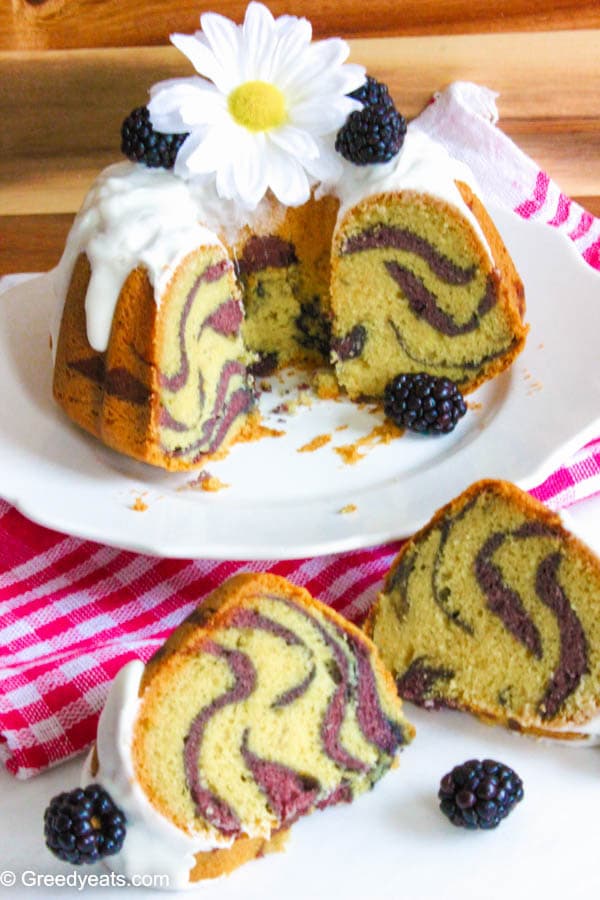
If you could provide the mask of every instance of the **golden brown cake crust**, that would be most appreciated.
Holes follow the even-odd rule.
[[[213,452],[204,454],[192,464],[184,457],[167,452],[161,445],[159,430],[160,405],[159,398],[159,348],[161,343],[164,317],[159,311],[147,272],[142,266],[131,271],[122,286],[114,313],[109,343],[106,352],[96,352],[88,343],[85,304],[85,298],[91,275],[90,263],[84,253],[79,255],[74,268],[64,306],[54,366],[53,391],[55,399],[73,421],[110,447],[135,459],[173,471],[186,470],[222,456],[234,440],[253,440],[259,428],[260,416],[257,410],[251,410],[237,433]],[[163,311],[168,305],[175,274],[164,293],[161,305]],[[179,270],[206,248],[200,248],[181,261]]]

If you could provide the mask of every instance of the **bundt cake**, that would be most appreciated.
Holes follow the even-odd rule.
[[[152,89],[148,110],[130,117],[122,145],[132,161],[107,168],[93,186],[73,226],[55,278],[58,314],[54,334],[54,397],[72,419],[113,448],[171,470],[195,466],[255,429],[253,378],[289,365],[331,366],[350,397],[381,400],[386,383],[401,372],[424,372],[451,378],[466,393],[510,364],[525,342],[523,287],[503,242],[479,199],[472,175],[423,134],[405,125],[386,89],[357,66],[341,65],[349,49],[337,38],[311,44],[307,20],[287,16],[276,20],[258,3],[250,3],[243,28],[213,14],[202,15],[202,33],[171,37],[202,73],[231,85],[227,90],[198,77],[160,83]],[[243,45],[257,27],[270,35],[272,54],[256,81],[239,72],[223,76],[224,41],[214,40],[215,28],[231,31],[231,40]],[[289,87],[301,75],[301,88]]]
[[[403,716],[394,683],[365,634],[299,587],[271,574],[241,574],[225,582],[176,631],[145,667],[139,661],[128,664],[117,676],[100,719],[96,744],[86,764],[85,777],[105,789],[126,818],[127,832],[121,851],[107,860],[112,869],[123,874],[155,872],[168,874],[170,889],[229,872],[243,862],[282,847],[287,830],[301,816],[340,802],[349,802],[376,783],[396,761],[398,753],[411,739],[414,731]]]
[[[572,740],[596,738],[600,732],[600,562],[589,549],[563,527],[559,517],[511,483],[489,480],[477,482],[442,509],[400,550],[365,626],[395,677],[401,697],[429,708],[448,707],[472,712],[487,722],[542,736]]]

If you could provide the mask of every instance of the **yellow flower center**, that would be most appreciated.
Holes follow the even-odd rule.
[[[228,108],[231,115],[238,124],[253,132],[265,131],[279,126],[287,122],[287,115],[285,99],[281,91],[273,84],[259,80],[242,83],[228,95]]]

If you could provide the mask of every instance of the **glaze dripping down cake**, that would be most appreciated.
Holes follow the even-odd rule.
[[[513,485],[502,481],[479,481],[434,515],[433,519],[400,550],[367,623],[367,630],[394,674],[401,696],[429,708],[446,707],[470,711],[488,722],[543,736],[573,740],[597,738],[600,728],[600,561],[562,525],[559,517]]]
[[[351,802],[376,783],[395,762],[399,752],[411,739],[414,731],[404,718],[394,684],[367,636],[303,590],[276,576],[241,574],[224,583],[176,631],[144,669],[141,663],[131,663],[118,675],[99,723],[96,747],[88,762],[86,775],[103,786],[127,817],[127,834],[122,851],[107,862],[121,873],[156,871],[169,873],[171,889],[226,873],[246,861],[282,847],[287,831],[300,816],[342,802]]]
[[[232,57],[231,89],[221,96],[217,123],[205,121],[206,97],[220,92],[204,76],[156,84],[144,118],[135,115],[126,146],[131,161],[107,168],[92,187],[75,222],[55,277],[58,312],[54,334],[54,396],[72,420],[120,452],[168,469],[191,468],[255,431],[257,419],[252,379],[287,366],[329,367],[350,398],[381,401],[386,384],[398,374],[424,372],[452,379],[465,394],[510,365],[526,341],[523,286],[508,253],[482,202],[470,171],[414,127],[407,128],[384,87],[358,66],[343,63],[349,49],[338,39],[311,43],[307,20],[285,17],[277,20],[259,3],[250,3],[243,28],[209,12],[201,16],[201,36],[174,35],[171,40],[201,68],[208,46],[216,59],[224,44],[212,41],[215,27],[230,29],[233,42],[248,42],[255,26],[270,35],[272,57],[265,51],[263,76],[249,81]],[[393,124],[386,138],[366,147],[363,116]],[[155,159],[163,128],[174,129],[167,160]],[[293,35],[298,60],[282,61]],[[301,90],[289,87],[292,78],[301,78]]]

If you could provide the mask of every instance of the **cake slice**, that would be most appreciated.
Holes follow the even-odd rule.
[[[486,480],[477,483],[435,514],[430,522],[401,548],[365,628],[395,676],[401,696],[427,708],[449,707],[473,712],[489,723],[500,723],[513,729],[556,738],[580,740],[600,735],[600,562],[588,548],[563,527],[559,517],[509,482]]]
[[[399,190],[369,196],[349,207],[340,220],[333,242],[331,297],[333,320],[332,346],[338,379],[351,398],[381,398],[386,385],[398,374],[423,372],[455,381],[464,395],[509,366],[524,347],[528,327],[523,323],[525,305],[523,285],[508,252],[489,214],[468,184],[448,178],[442,192],[413,189],[408,175],[404,188],[399,180]],[[424,147],[422,160],[418,155],[421,144],[415,140],[415,166],[425,166],[429,144]],[[435,169],[434,165],[422,173],[424,186]],[[405,164],[410,173],[411,160]]]
[[[149,870],[169,873],[171,889],[226,873],[247,860],[281,847],[286,832],[301,815],[341,802],[349,802],[374,785],[395,762],[399,751],[414,735],[403,715],[394,683],[365,634],[298,587],[274,575],[238,574],[216,591],[179,628],[145,668],[138,662],[130,664],[118,675],[101,717],[96,747],[88,763],[87,777],[104,787],[127,818],[127,834],[121,853],[107,860],[112,868],[125,874]]]

